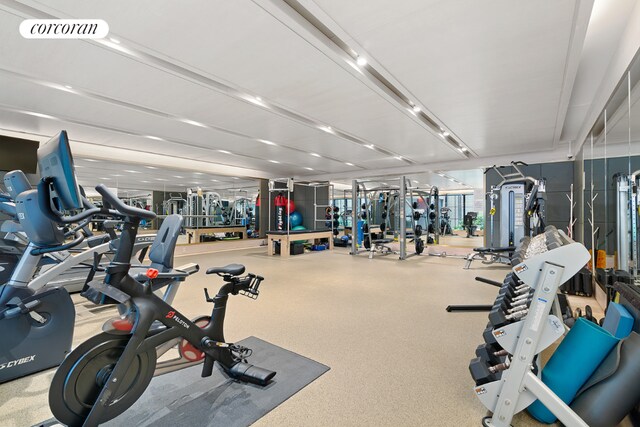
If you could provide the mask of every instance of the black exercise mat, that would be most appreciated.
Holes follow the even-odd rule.
[[[329,370],[327,366],[295,353],[274,345],[255,337],[250,337],[237,343],[253,349],[253,355],[248,359],[249,363],[278,372],[270,384],[264,387],[236,381],[228,378],[219,369],[215,369],[211,377],[201,378],[202,364],[159,376],[154,378],[145,392],[137,402],[124,413],[103,425],[112,427],[135,426],[173,427],[178,426],[219,426],[232,427],[249,426]],[[44,427],[56,424],[51,420],[39,425]]]

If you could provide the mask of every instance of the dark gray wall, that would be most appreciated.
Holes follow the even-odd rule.
[[[295,207],[296,211],[302,215],[303,221],[302,225],[309,230],[317,229],[322,230],[326,229],[324,223],[325,207],[317,207],[317,218],[323,220],[314,225],[314,188],[309,186],[297,184],[294,183],[294,190],[291,194]],[[328,187],[324,186],[316,188],[316,204],[321,205],[327,205],[329,201],[329,191]],[[271,192],[271,213],[269,229],[273,229],[275,224],[275,208],[274,200],[279,192]],[[287,194],[286,189],[286,184],[278,182],[273,187],[283,189],[283,193],[286,198]]]
[[[608,254],[613,255],[617,244],[616,233],[616,183],[614,176],[619,173],[628,174],[629,170],[629,158],[632,173],[640,169],[640,156],[607,158],[607,175],[605,187],[605,159],[584,160],[585,181],[584,196],[584,243],[587,248],[591,249],[591,226],[588,220],[591,214],[587,203],[591,198],[591,185],[592,167],[593,173],[594,195],[597,194],[594,204],[594,219],[595,226],[600,228],[596,245],[598,249],[605,249]],[[606,249],[605,246],[605,235],[606,239]]]
[[[574,178],[574,165],[572,161],[555,163],[535,164],[519,167],[525,175],[538,179],[546,178],[546,195],[547,199],[546,210],[546,224],[565,230],[569,222],[569,202],[566,195],[570,192],[570,188]],[[500,199],[498,198],[495,203],[497,211],[494,217],[494,246],[500,246]],[[489,170],[485,176],[485,187],[487,191],[494,185],[498,184],[501,180],[500,176],[493,170]],[[490,244],[490,217],[489,213],[490,203],[487,202],[485,208],[485,245]],[[515,172],[512,167],[502,168],[503,174]]]

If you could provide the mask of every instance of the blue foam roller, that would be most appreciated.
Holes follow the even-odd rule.
[[[590,321],[580,317],[559,346],[543,369],[541,377],[543,382],[562,400],[568,404],[572,401],[578,391],[595,371],[619,340],[605,329]],[[557,419],[539,400],[528,407],[528,412],[536,419],[541,422],[551,424]]]
[[[611,302],[608,307],[603,325],[603,328],[619,339],[623,339],[629,336],[633,328],[634,322],[634,318],[625,307],[617,303]]]

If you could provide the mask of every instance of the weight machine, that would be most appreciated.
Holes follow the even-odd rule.
[[[510,164],[516,171],[511,173],[502,173],[503,167],[494,166],[486,170],[485,175],[489,170],[493,170],[501,177],[501,182],[492,187],[492,191],[498,191],[501,204],[500,209],[500,245],[504,247],[515,246],[523,236],[534,236],[544,231],[545,223],[546,196],[545,191],[545,181],[526,176],[519,167],[529,165],[520,161],[515,161]]]
[[[545,226],[546,195],[544,179],[538,179],[525,175],[520,167],[529,165],[520,161],[514,161],[510,163],[516,172],[504,173],[500,170],[506,166],[493,166],[485,170],[485,176],[490,169],[495,171],[501,179],[497,185],[493,185],[487,194],[490,201],[490,247],[476,248],[466,259],[465,269],[468,269],[474,260],[480,260],[485,264],[501,263],[510,264],[511,255],[522,238],[526,236],[532,237],[544,232]],[[496,212],[495,200],[500,199],[500,232],[499,247],[493,247],[494,239],[494,216]]]
[[[187,204],[187,200],[183,198],[180,194],[176,195],[170,193],[170,197],[162,202],[162,215],[167,215],[177,214],[182,215],[186,204]]]
[[[371,259],[376,252],[398,254],[401,260],[424,252],[425,242],[422,238],[423,232],[427,230],[427,242],[438,243],[440,232],[439,221],[439,200],[437,187],[432,187],[429,191],[415,187],[411,187],[410,180],[403,176],[392,180],[397,181],[397,185],[386,185],[378,187],[367,188],[367,183],[372,181],[353,180],[351,196],[353,209],[351,213],[352,223],[356,231],[359,220],[364,222],[363,227],[362,242]],[[364,251],[358,247],[358,239],[354,237],[351,243],[351,256]],[[397,239],[400,244],[400,250],[396,252],[386,245]],[[413,242],[415,246],[415,253],[407,254],[407,242]],[[379,223],[379,227],[382,238],[372,233],[375,222]],[[420,209],[416,198],[421,198],[426,205],[426,209]],[[419,223],[425,218],[424,226]],[[387,237],[393,233],[393,238]],[[358,210],[358,206],[363,209]]]
[[[616,224],[617,249],[616,253],[618,269],[628,271],[634,278],[638,276],[638,256],[640,252],[640,243],[638,240],[639,210],[640,194],[640,187],[638,181],[640,178],[640,169],[630,175],[624,174],[617,174],[613,176],[616,183],[616,215],[617,219]]]
[[[204,192],[199,188],[195,190],[187,189],[186,209],[185,226],[191,228],[211,227],[217,225],[224,224],[225,220],[222,217],[222,212],[223,206],[220,195],[215,192]],[[216,215],[220,217],[216,222]]]

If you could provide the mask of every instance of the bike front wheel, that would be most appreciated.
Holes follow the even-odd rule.
[[[55,373],[49,392],[49,403],[51,411],[57,420],[69,426],[81,426],[90,412],[130,339],[130,335],[122,336],[102,333],[84,342],[68,355]],[[157,356],[154,347],[144,352],[137,354],[124,376],[120,379],[121,383],[115,398],[109,399],[113,403],[106,408],[99,422],[103,423],[119,415],[127,409],[142,395],[152,378],[155,370]]]

